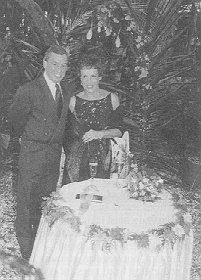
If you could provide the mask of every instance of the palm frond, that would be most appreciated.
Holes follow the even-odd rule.
[[[38,4],[35,1],[31,0],[13,0],[15,1],[23,8],[32,20],[35,26],[38,30],[40,34],[43,34],[43,40],[46,46],[48,46],[52,44],[56,44],[58,42],[57,41],[54,35],[54,31],[52,27],[52,25],[47,16],[46,18],[42,10]]]

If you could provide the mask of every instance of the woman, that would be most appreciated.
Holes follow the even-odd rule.
[[[66,164],[64,173],[67,173],[67,177],[63,183],[67,183],[71,182],[84,180],[90,178],[89,169],[89,160],[96,158],[98,162],[97,174],[96,177],[103,178],[109,178],[110,172],[110,158],[109,139],[115,137],[121,137],[122,133],[120,127],[122,116],[122,111],[120,107],[119,99],[117,95],[100,88],[99,83],[101,79],[103,66],[100,59],[95,54],[88,54],[87,56],[83,56],[79,65],[79,71],[81,83],[83,90],[74,96],[71,97],[69,106],[70,112],[67,121],[67,134],[64,145],[66,153]]]

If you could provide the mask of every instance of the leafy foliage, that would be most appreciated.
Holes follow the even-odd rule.
[[[132,145],[136,160],[140,166],[145,164],[157,170],[168,171],[178,176],[187,185],[186,177],[188,166],[188,155],[199,151],[198,125],[195,107],[198,94],[197,87],[196,72],[199,66],[196,65],[196,56],[199,51],[199,45],[200,32],[198,25],[200,20],[199,5],[197,1],[171,0],[156,0],[139,1],[134,4],[129,0],[116,1],[64,0],[58,1],[8,0],[3,3],[3,13],[15,16],[16,26],[13,26],[11,17],[3,21],[4,34],[1,38],[2,76],[9,74],[9,68],[17,67],[19,71],[19,83],[34,78],[42,68],[42,54],[51,43],[61,43],[71,54],[69,73],[67,78],[78,82],[76,75],[76,64],[83,52],[93,49],[106,58],[107,69],[101,85],[109,90],[118,92],[126,109],[125,123],[131,135]]]

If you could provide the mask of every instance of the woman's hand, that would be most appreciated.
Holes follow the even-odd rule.
[[[82,139],[84,143],[85,142],[89,142],[95,139],[100,139],[104,136],[103,135],[102,131],[98,131],[91,129],[89,131],[84,134]]]

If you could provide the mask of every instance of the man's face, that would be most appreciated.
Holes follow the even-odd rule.
[[[59,83],[64,77],[66,73],[67,67],[67,55],[64,54],[64,55],[57,54],[52,52],[46,60],[44,58],[43,62],[43,66],[47,75],[49,79],[55,83]]]

